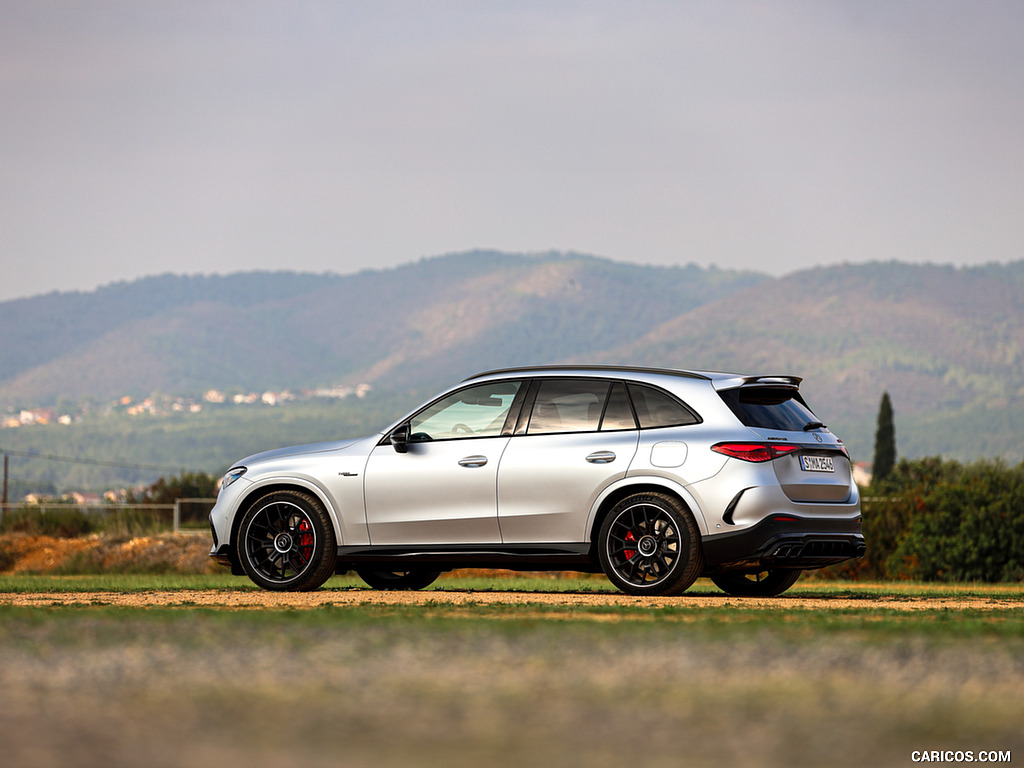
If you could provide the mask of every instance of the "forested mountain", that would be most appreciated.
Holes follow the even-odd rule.
[[[0,304],[0,413],[87,398],[98,403],[159,392],[196,397],[208,388],[245,392],[370,383],[376,393],[396,393],[395,403],[413,402],[441,386],[486,368],[559,362],[636,364],[802,375],[810,405],[849,443],[857,459],[870,460],[875,417],[883,390],[891,393],[900,456],[1002,457],[1015,461],[1024,457],[1018,434],[1024,423],[1024,262],[970,268],[884,263],[816,268],[779,278],[692,266],[667,268],[630,265],[578,254],[519,255],[480,251],[426,259],[399,268],[351,274],[252,273],[206,277],[161,276],[107,286],[90,293],[57,293]],[[141,462],[147,454],[183,467],[204,469],[164,445],[156,453],[132,447]],[[0,431],[0,446],[15,449],[31,429]],[[344,423],[309,438],[322,439],[349,431]],[[233,419],[219,417],[218,430],[229,429]],[[205,443],[203,456],[220,456]]]
[[[687,310],[766,280],[762,275],[687,267],[667,268],[632,266],[586,256],[554,254],[535,256],[474,252],[435,258],[390,270],[368,271],[346,276],[281,273],[253,273],[222,277],[163,276],[109,286],[90,293],[55,294],[0,304],[0,327],[5,339],[0,356],[0,407],[50,404],[60,398],[143,396],[155,391],[172,394],[201,392],[205,388],[264,390],[366,382],[385,387],[429,387],[483,367],[556,361],[623,345]]]

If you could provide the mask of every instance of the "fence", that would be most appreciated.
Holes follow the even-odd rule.
[[[100,522],[122,519],[149,521],[154,529],[167,528],[177,533],[182,530],[206,530],[208,526],[208,514],[217,500],[202,498],[182,498],[171,504],[149,504],[145,503],[129,504],[104,503],[98,504],[79,504],[63,502],[0,504],[0,530],[3,530],[4,520],[10,515],[15,515],[21,519],[45,521],[47,517],[67,516],[68,512],[77,513],[85,519]]]

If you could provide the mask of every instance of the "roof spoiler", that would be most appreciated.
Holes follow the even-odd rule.
[[[741,376],[715,381],[715,388],[719,390],[733,389],[743,387],[767,387],[797,389],[802,381],[801,377],[786,375],[764,375],[760,376]]]

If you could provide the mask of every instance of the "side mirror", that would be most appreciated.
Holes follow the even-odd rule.
[[[409,440],[411,431],[411,427],[409,423],[404,423],[393,430],[389,437],[390,442],[397,453],[407,453]]]

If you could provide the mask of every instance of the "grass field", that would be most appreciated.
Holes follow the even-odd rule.
[[[519,603],[346,604],[303,609],[229,610],[191,606],[135,609],[105,605],[25,607],[0,605],[0,764],[15,766],[180,766],[224,761],[251,766],[487,766],[910,766],[915,749],[1024,753],[1024,587],[940,587],[811,582],[794,588],[793,595],[835,597],[835,609],[807,610],[798,598],[780,607],[708,606],[694,601],[655,608],[639,603],[618,606],[552,607],[531,596]],[[0,577],[2,593],[250,589],[246,581],[218,575],[197,577]],[[444,590],[608,590],[607,581],[451,576],[438,583]],[[874,605],[879,596],[912,598],[935,594],[989,596],[1000,605],[993,610],[891,610]],[[337,578],[327,589],[350,590],[357,582]],[[695,594],[715,591],[699,581]]]

